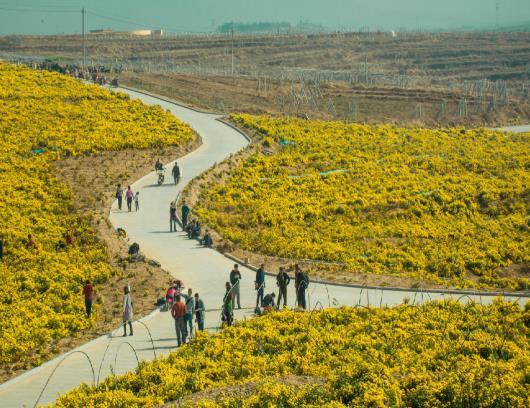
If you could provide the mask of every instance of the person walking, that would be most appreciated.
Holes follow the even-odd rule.
[[[234,301],[237,300],[237,305],[238,309],[241,309],[240,300],[240,281],[242,277],[240,272],[238,268],[238,264],[234,264],[234,267],[230,274],[229,278],[232,289],[232,294]]]
[[[281,300],[283,299],[283,307],[287,307],[287,286],[288,286],[290,282],[290,278],[288,274],[286,272],[284,267],[280,267],[279,272],[276,278],[278,287],[279,287],[279,292],[277,304],[279,308]]]
[[[198,293],[195,293],[195,310],[196,320],[198,327],[199,332],[204,330],[205,312],[205,308],[203,300],[200,298]]]
[[[186,323],[185,319],[186,309],[184,304],[181,299],[181,295],[175,295],[175,300],[173,305],[171,309],[171,314],[175,321],[175,326],[177,341],[179,347],[186,342]]]
[[[25,248],[28,250],[38,250],[36,241],[32,235],[33,234],[28,234],[27,239],[25,244]]]
[[[135,197],[134,195],[135,211],[139,211],[139,192],[136,192]]]
[[[90,280],[87,279],[83,288],[83,292],[85,300],[85,304],[86,314],[88,318],[90,318],[92,311],[93,300],[93,296],[94,288],[90,281]]]
[[[229,327],[233,322],[233,298],[232,287],[230,282],[226,282],[225,287],[226,291],[223,300],[223,319]]]
[[[261,264],[259,269],[256,271],[255,286],[256,292],[257,290],[256,309],[257,309],[262,306],[263,302],[265,286],[265,273],[264,264]]]
[[[306,309],[306,298],[305,293],[307,288],[309,284],[309,279],[306,273],[301,270],[298,264],[295,264],[295,283],[297,303],[302,309]]]
[[[182,219],[182,225],[183,231],[185,230],[187,223],[188,217],[190,210],[185,201],[184,202],[183,200],[181,209]]]
[[[125,195],[127,204],[128,212],[131,212],[132,210],[132,203],[134,196],[134,194],[130,186],[128,186]]]
[[[127,336],[126,330],[127,322],[130,329],[130,336],[134,335],[133,334],[132,324],[133,316],[133,304],[129,285],[124,287],[123,310],[123,326],[124,332],[123,337]]]
[[[177,184],[179,183],[180,179],[180,175],[181,175],[179,166],[178,165],[176,161],[172,169],[172,175],[174,179],[174,183]]]
[[[176,232],[177,230],[177,211],[176,204],[173,200],[170,205],[170,232]]]
[[[118,183],[117,188],[115,195],[117,199],[118,203],[118,208],[121,212],[122,209],[123,191],[122,187],[121,189],[121,184],[119,184]]]
[[[188,295],[184,296],[185,300],[185,312],[186,310],[185,318],[187,326],[187,336],[191,339],[193,332],[193,316],[195,312],[196,305],[195,304],[195,300],[192,289],[188,287]]]

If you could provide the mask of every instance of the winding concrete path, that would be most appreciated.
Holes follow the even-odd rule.
[[[151,173],[139,180],[131,187],[140,193],[140,212],[117,211],[116,203],[111,209],[110,218],[114,226],[124,228],[133,242],[138,242],[142,251],[151,258],[158,260],[167,271],[201,294],[207,309],[216,309],[206,313],[206,326],[209,331],[217,330],[220,322],[220,307],[225,283],[234,262],[212,249],[200,248],[196,241],[187,239],[183,233],[168,233],[169,204],[189,181],[229,155],[237,152],[248,144],[248,140],[236,130],[218,121],[219,115],[201,113],[134,91],[126,91],[134,98],[138,98],[148,104],[159,104],[193,127],[203,138],[202,146],[178,161],[183,173],[181,182],[178,186],[168,183],[158,187],[155,174]],[[134,323],[135,331],[134,337],[121,338],[121,329],[117,329],[114,336],[103,336],[22,375],[0,386],[0,408],[33,406],[46,383],[50,379],[40,399],[40,403],[53,402],[58,393],[63,393],[83,382],[92,383],[109,375],[112,367],[117,374],[136,368],[137,358],[149,360],[156,355],[167,354],[176,347],[173,321],[168,313],[156,311],[139,322]],[[481,302],[490,302],[494,296],[361,288],[311,283],[309,289],[310,306],[358,305],[396,305],[408,297],[412,303],[449,297],[471,299]],[[236,319],[251,317],[255,301],[254,280],[255,272],[242,266],[241,301],[244,309],[236,312]],[[267,276],[265,292],[275,290],[276,286],[271,276]],[[291,284],[289,295],[289,304],[294,305],[293,289]],[[523,304],[526,299],[515,297],[507,297]],[[166,175],[168,179],[172,163],[168,163]],[[136,292],[132,283],[133,298],[142,294]]]
[[[499,128],[498,130],[506,131],[510,132],[521,133],[530,133],[530,125],[518,125],[516,126],[511,126]]]

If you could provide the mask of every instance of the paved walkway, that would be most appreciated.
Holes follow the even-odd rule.
[[[530,133],[530,125],[520,125],[516,126],[512,126],[500,128],[498,130],[508,131],[518,133]]]
[[[155,173],[149,174],[138,181],[131,187],[140,193],[140,211],[131,213],[118,211],[115,204],[111,210],[110,218],[114,226],[124,228],[133,242],[138,242],[142,251],[150,257],[158,260],[167,271],[201,294],[207,309],[220,309],[225,283],[234,262],[213,250],[199,247],[196,241],[187,239],[183,233],[169,233],[169,204],[189,181],[223,159],[245,147],[248,142],[239,132],[218,121],[218,116],[201,113],[133,91],[128,91],[133,98],[138,98],[149,104],[159,104],[192,126],[204,139],[201,147],[178,161],[183,173],[181,182],[178,186],[168,183],[158,187]],[[76,349],[73,353],[69,353],[55,372],[40,399],[41,403],[53,402],[58,393],[63,393],[83,382],[92,383],[109,375],[111,364],[117,374],[136,368],[137,358],[151,360],[156,355],[168,354],[176,346],[173,322],[168,313],[158,311],[134,324],[135,336],[125,338],[121,337],[121,329],[117,329],[115,337],[103,336]],[[311,283],[309,290],[309,302],[311,307],[343,305],[395,305],[407,298],[414,302],[450,297],[490,302],[494,297],[442,293],[350,287]],[[0,386],[0,407],[10,407],[33,406],[46,382],[56,367],[66,357],[62,356]],[[241,304],[247,310],[237,311],[236,320],[252,316],[252,308],[255,304],[254,271],[242,267]],[[215,330],[219,327],[220,310],[215,310],[206,314],[206,327],[210,330]],[[272,277],[268,276],[266,282],[266,292],[277,289]],[[295,304],[292,284],[289,293],[289,305]],[[168,163],[166,175],[169,180],[172,163]],[[134,297],[142,295],[134,292],[134,282],[131,282]],[[513,298],[523,304],[525,299]],[[144,326],[149,328],[151,337]]]

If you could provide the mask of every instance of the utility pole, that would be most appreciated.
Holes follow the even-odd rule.
[[[499,20],[500,4],[500,0],[496,0],[496,29],[498,32],[499,28]]]
[[[84,6],[81,11],[82,15],[82,39],[83,57],[83,61],[82,65],[83,71],[85,70],[86,62],[86,43],[85,24],[85,16],[86,14]]]
[[[366,53],[365,56],[364,66],[365,76],[365,83],[368,84],[368,58]]]
[[[231,38],[231,75],[234,76],[234,24],[232,21]]]

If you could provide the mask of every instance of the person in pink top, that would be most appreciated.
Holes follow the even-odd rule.
[[[130,186],[129,185],[125,194],[127,203],[128,211],[131,212],[132,210],[132,203],[134,196],[134,194]]]

